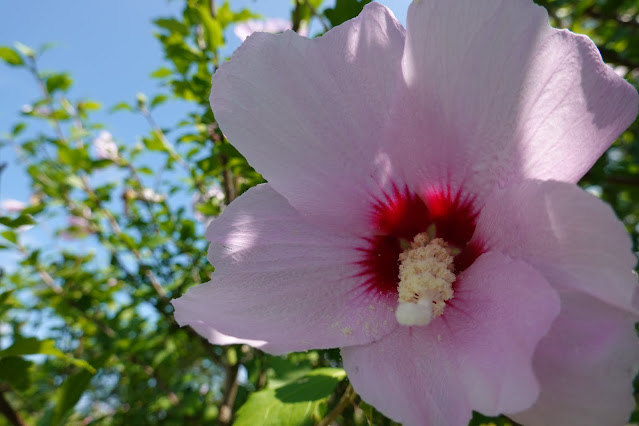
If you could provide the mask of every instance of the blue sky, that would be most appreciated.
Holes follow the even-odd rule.
[[[107,112],[110,107],[122,101],[132,101],[139,91],[153,96],[161,91],[156,81],[149,77],[150,73],[164,64],[163,55],[160,45],[153,36],[154,27],[151,21],[155,18],[180,14],[182,1],[156,0],[124,0],[98,1],[64,0],[51,1],[41,0],[3,1],[0,11],[0,45],[13,45],[16,41],[35,48],[47,42],[55,43],[56,47],[44,54],[39,63],[42,70],[69,71],[75,82],[70,93],[72,99],[90,98],[103,104],[103,110],[94,115],[94,121],[104,123],[107,129],[122,143],[133,143],[149,129],[142,117],[127,113],[111,114]],[[28,72],[0,63],[0,134],[7,132],[20,117],[20,107],[40,97],[37,88]],[[29,195],[28,181],[11,148],[5,148],[0,151],[0,162],[8,162],[9,166],[0,178],[0,200],[11,198],[27,202]],[[235,10],[247,7],[265,17],[289,18],[293,0],[230,0],[231,6]],[[172,125],[184,115],[185,107],[175,102],[170,102],[157,109],[154,116],[160,125]],[[409,0],[386,0],[380,2],[390,7],[403,23]],[[227,56],[239,45],[239,41],[229,29]],[[15,262],[15,257],[10,260],[5,252],[0,254],[0,266]],[[24,236],[28,239],[36,240],[38,231],[35,229]],[[334,0],[325,0],[325,7],[332,5]]]
[[[124,0],[98,1],[58,0],[53,2],[45,0],[3,1],[0,16],[0,45],[12,45],[17,41],[35,47],[47,42],[53,42],[58,45],[41,58],[41,68],[45,70],[64,70],[73,73],[74,85],[71,93],[74,98],[91,98],[101,102],[106,109],[120,101],[132,100],[137,92],[152,94],[158,92],[157,82],[149,78],[149,74],[163,64],[162,52],[159,44],[152,35],[154,28],[151,21],[157,17],[178,14],[183,2],[164,0]],[[37,88],[28,73],[0,63],[0,133],[7,131],[16,120],[21,106],[38,97]],[[122,140],[131,140],[147,131],[146,123],[139,117],[128,114],[109,114],[105,112],[96,117],[96,121],[104,121],[111,132]],[[26,180],[13,160],[13,156],[5,149],[0,154],[0,160],[12,163],[0,182],[0,199],[9,198],[25,200],[27,196]],[[233,9],[247,7],[267,17],[289,18],[292,0],[230,0]],[[391,8],[403,22],[409,0],[380,1]],[[182,111],[175,111],[169,105],[158,110],[158,121],[173,123]],[[230,53],[240,42],[230,33],[227,37]],[[326,0],[325,5],[333,4],[333,0]]]

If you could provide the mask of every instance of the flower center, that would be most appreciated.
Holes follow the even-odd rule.
[[[398,296],[399,304],[395,313],[398,322],[403,325],[410,326],[421,326],[428,325],[433,318],[442,315],[447,301],[453,297],[453,284],[455,280],[453,251],[442,238],[431,238],[426,231],[417,235],[412,242],[399,256],[399,273]]]
[[[410,322],[425,324],[441,313],[447,299],[436,295],[438,291],[444,296],[445,290],[425,291],[432,285],[429,277],[426,283],[420,283],[427,274],[414,272],[422,269],[448,282],[450,289],[456,289],[455,276],[466,270],[486,249],[483,242],[473,238],[478,210],[474,205],[474,199],[445,189],[440,191],[429,190],[421,196],[406,189],[402,190],[395,188],[391,193],[381,198],[371,208],[371,233],[361,239],[360,245],[354,248],[362,255],[354,262],[357,268],[356,276],[361,280],[360,288],[372,298],[385,298],[393,302],[399,299],[401,306],[397,309],[399,322],[406,325]],[[414,287],[419,290],[402,297],[405,290]],[[438,270],[448,270],[449,274],[432,273]],[[440,251],[440,256],[432,255]],[[426,300],[431,300],[430,304],[426,304]]]

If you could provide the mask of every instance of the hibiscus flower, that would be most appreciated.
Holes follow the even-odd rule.
[[[603,63],[595,45],[586,37],[550,28],[546,11],[527,0],[420,0],[410,5],[406,31],[387,8],[373,2],[356,18],[311,41],[290,31],[280,35],[253,34],[214,75],[210,104],[225,135],[269,182],[245,192],[208,228],[209,258],[216,269],[210,282],[193,288],[174,302],[178,323],[191,326],[215,344],[246,342],[274,354],[339,346],[350,381],[362,398],[393,419],[409,425],[464,425],[475,410],[488,415],[507,414],[524,424],[601,425],[624,424],[633,406],[631,381],[639,350],[634,324],[639,317],[635,260],[628,236],[609,206],[574,185],[637,115],[637,92]]]

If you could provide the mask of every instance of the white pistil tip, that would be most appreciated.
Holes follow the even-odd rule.
[[[405,247],[399,258],[398,306],[396,310],[396,318],[400,324],[408,326],[421,326],[428,325],[433,318],[442,315],[447,301],[453,298],[453,284],[455,280],[454,267],[454,258],[449,246],[445,241],[439,238],[431,239],[427,233],[419,233],[409,247]]]
[[[406,326],[424,326],[429,324],[432,318],[432,301],[424,300],[423,299],[416,303],[408,302],[400,302],[395,312],[396,318],[399,323]]]

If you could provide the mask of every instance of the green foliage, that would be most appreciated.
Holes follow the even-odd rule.
[[[13,219],[8,217],[0,216],[0,224],[10,228],[18,228],[22,226],[32,225],[36,223],[31,216],[27,214],[22,214]]]
[[[0,358],[0,380],[8,382],[11,386],[17,390],[22,391],[26,390],[31,384],[31,368],[34,363],[17,356],[7,356]]]
[[[53,94],[58,91],[65,91],[72,85],[72,80],[68,74],[62,73],[57,73],[46,77],[45,82],[47,90],[49,94]]]
[[[9,348],[0,351],[0,359],[11,357],[26,355],[34,355],[38,354],[43,355],[48,355],[60,358],[72,364],[87,370],[92,373],[95,373],[95,369],[87,362],[81,359],[76,359],[64,353],[55,347],[55,343],[52,339],[43,340],[39,340],[35,338],[22,338],[24,339],[16,340]]]
[[[0,46],[0,57],[8,64],[14,66],[19,66],[24,64],[24,63],[20,55],[13,49],[9,47],[5,46]]]
[[[371,0],[336,0],[333,8],[325,10],[324,14],[328,19],[332,26],[336,26],[344,22],[357,16],[362,10],[365,5],[371,2]]]
[[[327,400],[333,393],[340,381],[347,377],[342,369],[330,368],[321,368],[313,370],[291,382],[272,387],[253,393],[239,410],[234,424],[238,426],[265,425],[281,426],[288,425],[312,425],[324,416],[327,406]]]

